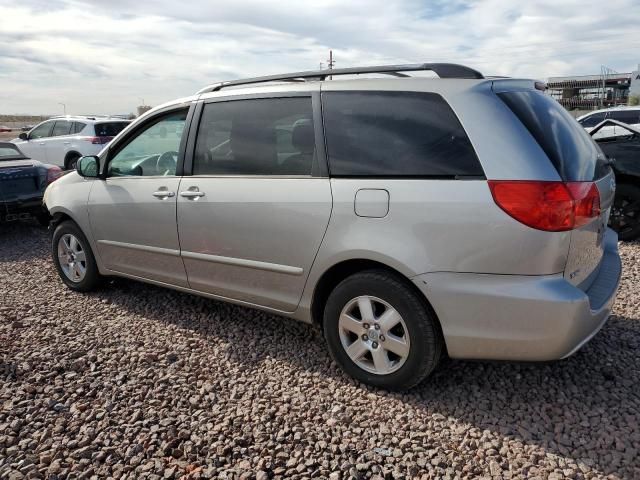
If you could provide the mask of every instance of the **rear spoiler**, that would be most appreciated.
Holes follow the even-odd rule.
[[[501,78],[492,78],[492,90],[496,93],[500,93],[512,91],[526,90],[537,89],[535,90],[545,91],[547,87],[546,83],[542,81],[533,79],[523,79]]]

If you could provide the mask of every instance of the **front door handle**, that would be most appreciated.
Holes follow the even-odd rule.
[[[162,199],[174,197],[176,193],[166,190],[161,190],[157,191],[152,194],[154,197]]]
[[[199,197],[204,197],[205,193],[200,191],[196,189],[189,189],[189,190],[181,192],[179,193],[182,197],[191,199],[195,199]]]

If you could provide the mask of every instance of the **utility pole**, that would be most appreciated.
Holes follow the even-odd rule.
[[[332,70],[334,65],[335,65],[335,61],[333,59],[333,54],[331,49],[329,53],[328,65],[328,69],[331,70]],[[330,76],[329,79],[332,79],[332,76]]]

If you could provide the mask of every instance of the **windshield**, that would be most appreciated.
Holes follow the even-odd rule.
[[[26,157],[19,151],[17,147],[13,146],[2,145],[0,148],[0,160],[21,159]]]

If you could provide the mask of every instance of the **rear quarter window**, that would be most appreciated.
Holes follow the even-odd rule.
[[[79,122],[73,122],[73,124],[71,132],[72,133],[74,134],[79,133],[83,130],[86,125],[85,123]]]
[[[346,91],[342,92],[323,92],[322,99],[325,131],[331,176],[358,177],[432,177],[453,178],[457,176],[485,176],[473,148],[463,128],[451,108],[441,96],[435,93],[403,92]]]
[[[549,96],[534,90],[497,93],[498,97],[509,107],[531,134],[546,154],[564,181],[592,181],[606,173],[607,169],[602,166],[605,159],[600,149],[580,124],[555,100]]]
[[[610,114],[610,118],[624,123],[631,124],[636,124],[640,122],[640,110],[620,110],[618,111],[612,111]]]

